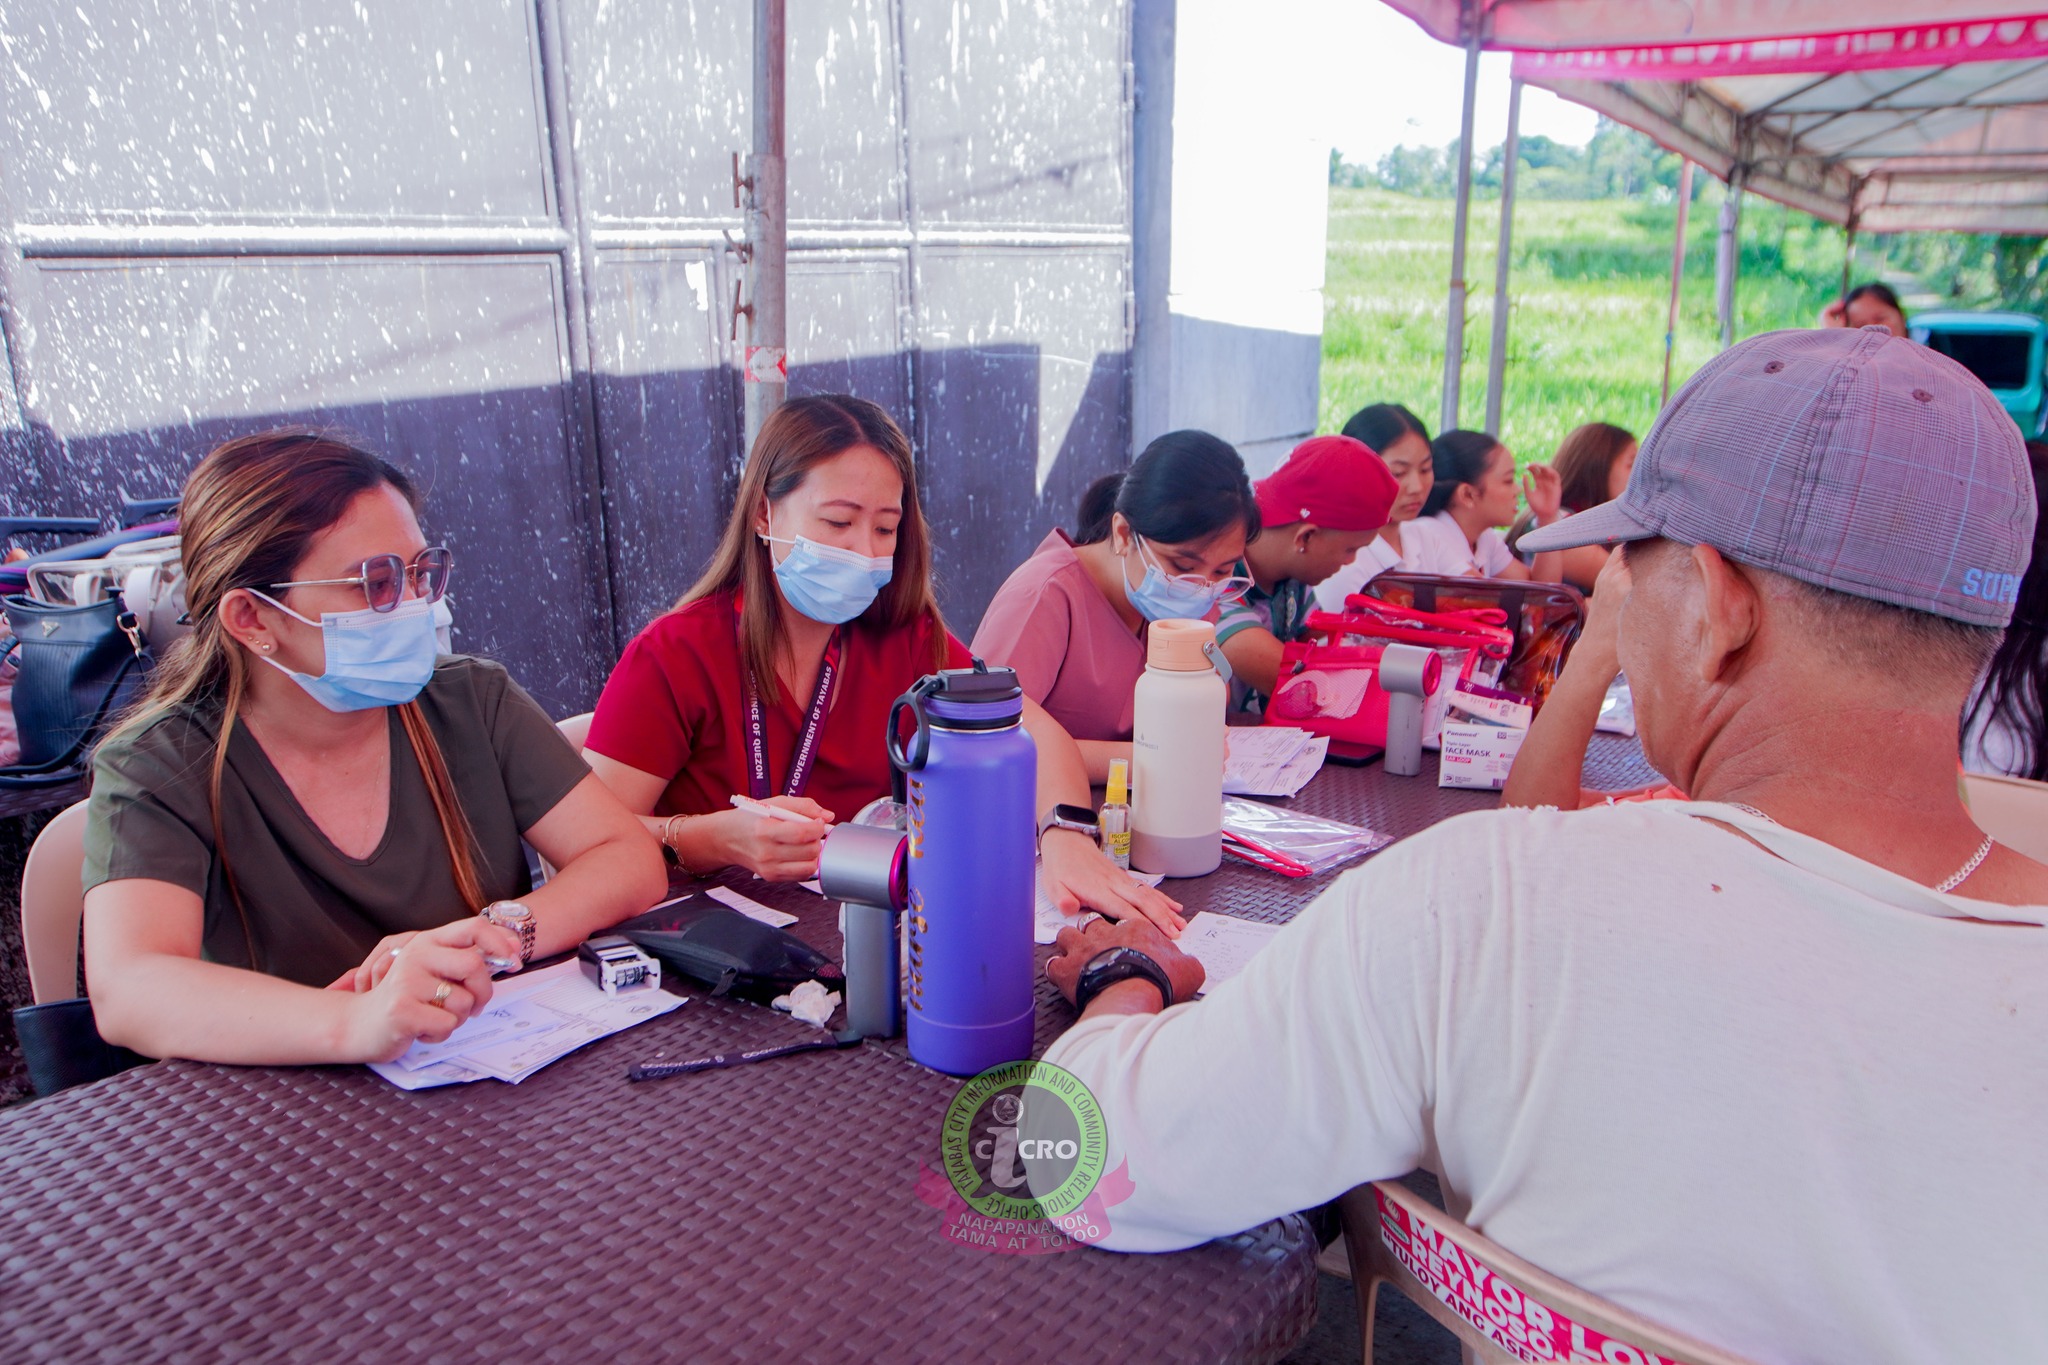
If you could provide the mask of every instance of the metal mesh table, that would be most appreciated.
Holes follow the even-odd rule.
[[[945,1240],[941,1213],[916,1198],[920,1164],[937,1165],[939,1116],[958,1083],[912,1064],[899,1039],[645,1085],[623,1081],[630,1061],[739,1048],[807,1035],[806,1027],[745,1004],[703,999],[580,1051],[516,1087],[490,1082],[403,1094],[360,1067],[234,1068],[172,1061],[0,1114],[0,1359],[15,1362],[97,1359],[640,1360],[1275,1360],[1316,1314],[1315,1242],[1297,1216],[1175,1255],[996,1255]],[[1494,801],[1492,794],[1438,791],[1431,774],[1400,780],[1373,768],[1326,772],[1297,800],[1305,808],[1402,834]],[[1171,887],[1188,906],[1283,920],[1322,886],[1229,866],[1212,877]],[[747,893],[800,915],[798,932],[836,953],[835,907],[800,889],[749,883]],[[1072,1010],[1041,980],[1038,1047],[1072,1022]]]
[[[1496,792],[1437,788],[1437,756],[1425,752],[1422,772],[1414,778],[1391,777],[1376,763],[1353,770],[1330,764],[1287,806],[1404,838],[1440,821],[1474,811],[1498,808],[1499,796]],[[1163,889],[1182,903],[1185,911],[1214,910],[1249,919],[1284,922],[1352,865],[1314,878],[1290,880],[1227,858],[1218,872],[1194,881],[1164,883]],[[1623,791],[1659,784],[1665,780],[1647,765],[1635,740],[1600,734],[1591,742],[1582,776],[1583,785],[1596,790]],[[1044,1034],[1046,1010],[1041,1010],[1041,1048],[1051,1041]],[[1063,1029],[1072,1015],[1058,1014],[1058,1027]],[[1051,996],[1064,1011],[1064,1000]]]

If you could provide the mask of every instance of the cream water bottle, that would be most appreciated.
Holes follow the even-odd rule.
[[[1214,645],[1214,626],[1202,621],[1162,618],[1149,626],[1147,667],[1135,687],[1131,827],[1131,866],[1141,871],[1175,877],[1199,876],[1215,870],[1221,861],[1221,819],[1227,686],[1205,652]]]

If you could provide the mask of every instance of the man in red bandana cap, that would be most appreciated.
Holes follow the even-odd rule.
[[[1217,638],[1240,686],[1233,688],[1233,707],[1240,708],[1273,692],[1284,644],[1300,635],[1313,602],[1312,588],[1341,570],[1377,535],[1398,495],[1398,484],[1380,457],[1364,444],[1347,436],[1317,436],[1301,443],[1275,471],[1254,485],[1264,529],[1248,546],[1237,571],[1254,581],[1241,599],[1224,605],[1217,626]]]

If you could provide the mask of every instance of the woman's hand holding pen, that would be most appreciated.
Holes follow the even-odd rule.
[[[702,824],[716,827],[718,840],[728,863],[744,866],[766,880],[781,882],[803,881],[816,876],[825,833],[835,817],[831,810],[806,797],[777,796],[756,802],[749,798],[732,798],[737,809],[699,818]]]

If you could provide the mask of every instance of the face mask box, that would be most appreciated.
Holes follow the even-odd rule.
[[[1445,724],[1442,730],[1438,787],[1488,790],[1498,790],[1503,787],[1526,733],[1523,729],[1452,721]]]
[[[1533,718],[1533,707],[1526,701],[1513,694],[1475,684],[1454,683],[1449,694],[1447,720],[1486,726],[1527,729]]]

